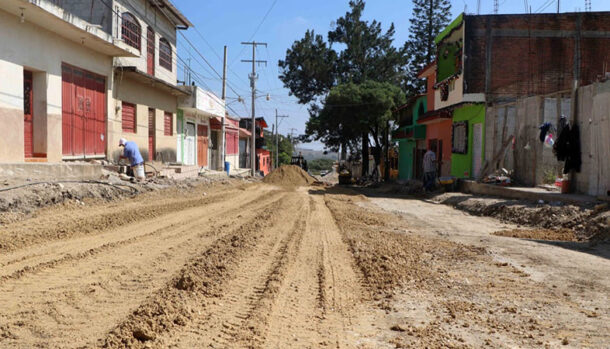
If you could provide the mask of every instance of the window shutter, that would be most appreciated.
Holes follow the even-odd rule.
[[[126,102],[122,102],[122,128],[123,132],[136,133],[137,129],[136,128],[137,125],[136,120],[136,109],[135,104],[130,103]]]
[[[167,136],[172,136],[173,134],[173,114],[169,112],[165,112],[164,117],[164,135]]]

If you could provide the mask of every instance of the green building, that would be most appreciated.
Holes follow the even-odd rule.
[[[412,98],[404,105],[397,110],[399,121],[399,129],[392,134],[392,139],[398,142],[398,155],[399,179],[404,180],[413,179],[417,177],[416,164],[416,158],[418,141],[423,142],[426,137],[426,126],[417,124],[418,118],[427,112],[427,102],[426,95],[419,95]]]

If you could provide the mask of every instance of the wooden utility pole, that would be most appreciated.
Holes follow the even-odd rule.
[[[279,168],[279,131],[278,118],[287,118],[290,116],[286,115],[278,115],[278,112],[276,108],[275,113],[275,133],[276,149],[275,154],[275,168]]]
[[[225,125],[226,121],[225,118],[226,114],[223,114],[222,117],[221,136],[222,140],[220,146],[221,147],[219,161],[220,161],[219,168],[222,169],[226,160],[226,132]],[[227,70],[227,46],[224,46],[223,72],[222,87],[222,100],[226,103],[226,92]]]
[[[267,64],[267,61],[263,60],[256,60],[256,46],[261,45],[267,47],[267,43],[256,42],[255,41],[251,42],[242,42],[242,45],[252,45],[252,60],[242,60],[242,62],[247,63],[252,63],[252,71],[249,77],[251,82],[252,98],[252,112],[251,123],[252,121],[251,130],[252,133],[251,138],[251,173],[254,177],[256,173],[256,116],[255,111],[256,89],[256,80],[258,79],[258,75],[256,73],[256,64]]]

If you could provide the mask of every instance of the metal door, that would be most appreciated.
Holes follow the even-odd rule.
[[[473,124],[473,140],[472,177],[476,179],[480,174],[482,158],[482,147],[483,143],[482,136],[483,132],[482,131],[482,123]]]
[[[84,99],[84,135],[85,155],[95,155],[96,141],[97,129],[96,120],[95,103],[96,85],[95,78],[90,74],[85,74]]]
[[[23,84],[24,92],[24,152],[26,158],[33,157],[33,76],[31,71],[24,71],[24,86]]]
[[[195,161],[196,141],[195,143],[196,128],[194,123],[187,123],[185,128],[186,134],[185,138],[184,157],[185,165],[195,165]]]
[[[73,125],[74,103],[75,93],[74,88],[72,68],[64,65],[62,68],[62,154],[65,156],[73,155],[72,133]]]
[[[85,79],[84,72],[74,68],[75,99],[75,101],[72,133],[73,155],[84,155],[85,119]]]
[[[155,72],[155,34],[151,27],[149,25],[147,32],[147,73],[154,76]]]
[[[219,169],[218,167],[218,163],[219,153],[218,155],[219,147],[218,145],[219,141],[219,136],[220,132],[218,131],[212,130],[211,133],[209,142],[210,156],[210,168],[213,169]]]
[[[154,160],[155,148],[155,135],[156,131],[155,126],[156,125],[155,120],[155,109],[149,108],[148,123],[148,161],[150,161]]]
[[[208,166],[208,147],[209,143],[208,136],[208,130],[207,126],[203,125],[197,125],[197,160],[198,166],[203,167]]]

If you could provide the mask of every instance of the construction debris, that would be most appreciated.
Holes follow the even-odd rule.
[[[313,184],[317,180],[299,167],[295,165],[283,165],[273,171],[262,180],[266,183],[283,186],[305,186]]]

